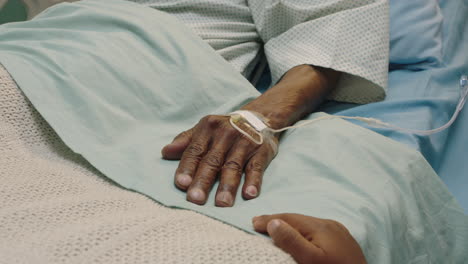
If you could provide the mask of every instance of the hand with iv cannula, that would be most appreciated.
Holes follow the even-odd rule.
[[[163,158],[173,160],[180,160],[174,179],[175,185],[180,189],[187,192],[187,200],[200,205],[205,204],[211,190],[219,175],[219,184],[214,201],[216,206],[227,207],[233,206],[243,173],[245,173],[245,180],[241,189],[243,199],[253,199],[259,196],[264,172],[277,153],[277,146],[281,134],[274,134],[261,144],[256,144],[244,136],[231,125],[227,116],[210,115],[203,118],[192,128],[179,134],[173,141],[162,149]],[[314,111],[321,104],[336,85],[339,73],[332,70],[305,65],[300,65],[289,70],[278,83],[263,94],[241,108],[260,114],[271,128],[282,128],[293,124]]]

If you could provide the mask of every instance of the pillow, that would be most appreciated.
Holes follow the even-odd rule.
[[[404,68],[414,70],[421,70],[438,65],[441,61],[442,55],[442,39],[441,32],[443,19],[439,5],[438,0],[390,0],[390,68]]]

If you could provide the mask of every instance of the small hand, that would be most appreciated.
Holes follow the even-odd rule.
[[[289,254],[300,264],[311,263],[322,264],[367,263],[364,255],[359,245],[344,226],[336,221],[318,218],[297,214],[278,214],[276,215],[266,215],[253,218],[253,223],[254,227],[257,232],[268,233],[276,245]]]
[[[260,191],[263,173],[276,154],[276,150],[273,145],[266,142],[261,145],[257,145],[233,128],[229,122],[229,117],[212,115],[205,117],[193,128],[178,135],[172,143],[163,148],[162,153],[165,159],[181,159],[175,175],[175,184],[178,188],[187,192],[187,200],[201,205],[205,204],[211,189],[220,174],[220,180],[215,199],[216,206],[224,207],[233,205],[243,172],[245,171],[245,181],[242,188],[242,195],[244,199],[251,199],[257,197]],[[273,137],[274,144],[277,145],[277,138]]]

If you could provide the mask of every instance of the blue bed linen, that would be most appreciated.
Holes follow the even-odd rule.
[[[455,109],[459,96],[458,80],[462,74],[468,74],[468,19],[466,19],[468,1],[454,1],[442,0],[440,6],[445,20],[443,24],[443,38],[444,56],[441,64],[423,71],[395,70],[389,73],[389,86],[387,98],[382,102],[360,106],[351,104],[335,103],[330,103],[322,107],[322,111],[332,114],[352,116],[362,116],[378,118],[384,121],[401,127],[415,129],[431,129],[439,127],[448,122]],[[460,203],[466,212],[468,212],[468,154],[468,103],[456,122],[446,131],[430,136],[418,136],[385,129],[371,129],[420,151],[425,157]],[[267,68],[256,88],[262,92],[268,89],[271,80]]]
[[[385,101],[361,106],[330,103],[321,110],[329,113],[350,116],[364,116],[377,118],[389,123],[402,127],[414,129],[431,129],[439,127],[447,123],[454,111],[459,98],[459,79],[462,74],[468,74],[468,20],[466,16],[468,12],[468,0],[456,1],[447,0],[439,2],[445,19],[443,26],[443,60],[441,65],[422,71],[398,70],[390,72],[388,94]],[[466,105],[462,115],[451,128],[443,132],[428,137],[407,134],[385,129],[370,129],[419,150],[429,162],[465,209],[468,213],[468,173],[466,160],[468,155],[468,145],[464,143],[467,137],[463,132],[467,130],[468,124],[466,116],[468,105]]]
[[[438,0],[390,0],[390,55],[389,59],[391,67],[398,68],[413,69],[425,69],[436,64],[440,63],[442,55],[442,44],[441,27],[443,19],[440,10]]]
[[[438,174],[448,187],[448,188],[460,203],[466,212],[468,212],[468,108],[466,108],[460,116],[459,119],[448,135],[449,139],[445,147],[438,171]]]
[[[448,139],[441,154],[439,165],[436,170],[440,177],[447,185],[449,189],[458,200],[467,213],[468,211],[468,164],[467,160],[468,152],[468,107],[465,107],[457,121],[450,130],[448,135]],[[453,8],[454,1],[446,0],[441,0],[441,6],[446,10],[442,10],[449,16],[458,16],[462,19],[452,21],[452,25],[445,25],[445,35],[452,37],[454,46],[447,46],[446,50],[452,54],[450,57],[446,56],[446,64],[454,66],[453,71],[462,74],[468,74],[468,21],[467,17],[468,9],[468,1],[464,0],[459,3],[460,9]],[[451,28],[455,23],[459,23],[465,26]],[[447,81],[447,85],[454,85],[453,83]]]

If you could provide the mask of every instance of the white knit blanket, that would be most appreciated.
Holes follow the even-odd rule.
[[[200,214],[190,211],[167,208],[140,194],[120,188],[102,176],[80,156],[74,153],[65,145],[24,96],[6,70],[0,64],[0,263],[271,263],[293,263],[292,258],[277,248],[267,239],[249,234]]]

